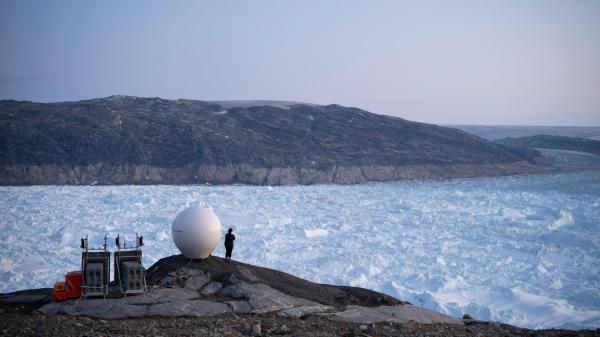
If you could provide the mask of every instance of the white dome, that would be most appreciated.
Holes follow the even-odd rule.
[[[191,259],[202,259],[206,258],[211,254],[218,244],[220,240],[221,230],[221,223],[217,216],[211,209],[198,206],[194,206],[185,209],[178,214],[172,224],[172,235],[174,243],[184,256]]]

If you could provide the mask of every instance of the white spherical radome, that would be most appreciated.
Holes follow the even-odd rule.
[[[210,255],[219,243],[221,234],[221,223],[218,217],[211,209],[198,206],[192,206],[181,211],[176,217],[172,224],[172,237],[175,244],[184,256],[190,259],[205,259]]]

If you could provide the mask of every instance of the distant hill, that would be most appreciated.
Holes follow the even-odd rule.
[[[576,151],[585,152],[600,156],[600,141],[588,139],[572,137],[545,135],[536,135],[534,136],[515,138],[506,138],[494,141],[496,143],[516,148],[531,148],[554,149]]]
[[[333,105],[323,106],[291,102],[263,101],[244,101],[214,102],[121,96],[72,102],[42,103],[6,100],[0,102],[0,184],[184,184],[197,183],[228,184],[233,183],[268,184],[358,183],[368,181],[488,176],[538,172],[541,153],[516,151],[456,129],[409,121],[399,118],[374,114],[360,109]]]
[[[572,137],[600,140],[600,126],[592,126],[588,127],[580,126],[496,126],[474,125],[447,125],[450,127],[454,127],[489,140],[496,140],[509,137],[514,138],[524,137],[544,134],[549,135]]]

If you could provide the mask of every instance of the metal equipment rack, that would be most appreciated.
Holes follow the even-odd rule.
[[[145,271],[142,265],[142,251],[140,248],[143,244],[143,236],[139,236],[136,232],[135,248],[134,246],[128,248],[124,238],[121,246],[121,236],[117,235],[116,242],[117,250],[114,254],[114,280],[119,287],[121,292],[125,296],[128,294],[136,294],[147,293],[147,287],[145,277]]]
[[[86,237],[81,239],[82,258],[81,263],[82,277],[83,275],[82,294],[84,299],[90,296],[102,296],[104,299],[108,295],[110,279],[110,257],[111,253],[107,250],[106,235],[104,238],[104,245],[100,248],[89,248],[87,234]]]

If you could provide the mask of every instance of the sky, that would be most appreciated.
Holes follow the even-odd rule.
[[[282,1],[13,1],[1,0],[0,8],[0,98],[49,102],[86,99],[120,94],[133,96],[211,100],[285,100],[358,107],[375,113],[391,115],[422,122],[443,124],[600,126],[600,1],[507,0],[497,1]]]

